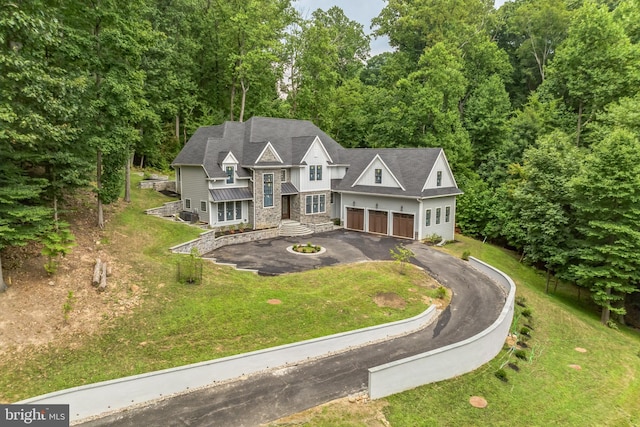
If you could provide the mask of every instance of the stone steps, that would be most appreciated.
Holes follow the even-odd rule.
[[[284,237],[292,237],[305,236],[313,234],[312,230],[303,225],[298,222],[290,220],[284,220],[280,222],[279,231],[279,236]]]

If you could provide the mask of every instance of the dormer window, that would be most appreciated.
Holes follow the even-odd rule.
[[[436,186],[438,187],[442,186],[442,171],[437,171],[437,179]]]
[[[381,184],[382,182],[382,169],[375,169],[375,183],[377,184]]]
[[[234,182],[234,167],[232,166],[227,166],[226,169],[227,180],[226,181],[227,184],[233,184]]]

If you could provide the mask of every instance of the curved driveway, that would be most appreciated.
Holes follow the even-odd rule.
[[[127,411],[83,424],[89,426],[255,426],[355,393],[366,391],[369,368],[455,343],[475,335],[489,326],[496,320],[507,297],[498,285],[463,261],[432,249],[420,243],[345,231],[336,231],[307,237],[301,242],[297,239],[281,238],[220,248],[212,254],[219,262],[234,262],[241,268],[256,268],[266,275],[312,268],[344,262],[351,262],[390,258],[389,249],[402,242],[416,254],[413,263],[424,268],[438,281],[453,291],[452,302],[435,324],[409,335],[355,349],[295,366],[270,371],[158,402],[144,408]],[[283,257],[281,250],[292,243],[305,243],[309,240],[326,247],[328,253],[314,257],[291,256]]]

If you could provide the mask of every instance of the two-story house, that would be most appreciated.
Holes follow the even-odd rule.
[[[436,234],[448,240],[453,239],[455,219],[456,196],[460,194],[443,150],[435,148],[379,149],[345,149],[311,122],[301,120],[253,117],[245,123],[231,122],[198,129],[172,163],[176,171],[176,187],[181,196],[185,210],[197,213],[200,219],[211,227],[219,227],[247,223],[258,229],[278,226],[282,220],[292,220],[314,227],[338,218],[347,229],[418,239]]]

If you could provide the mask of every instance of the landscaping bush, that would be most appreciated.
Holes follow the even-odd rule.
[[[514,355],[519,359],[523,360],[527,360],[527,353],[525,350],[519,349],[514,351]]]
[[[468,261],[471,254],[471,252],[467,250],[462,253],[461,258],[466,261]]]
[[[506,371],[503,369],[498,369],[494,374],[498,379],[504,382],[507,382],[508,380]]]

